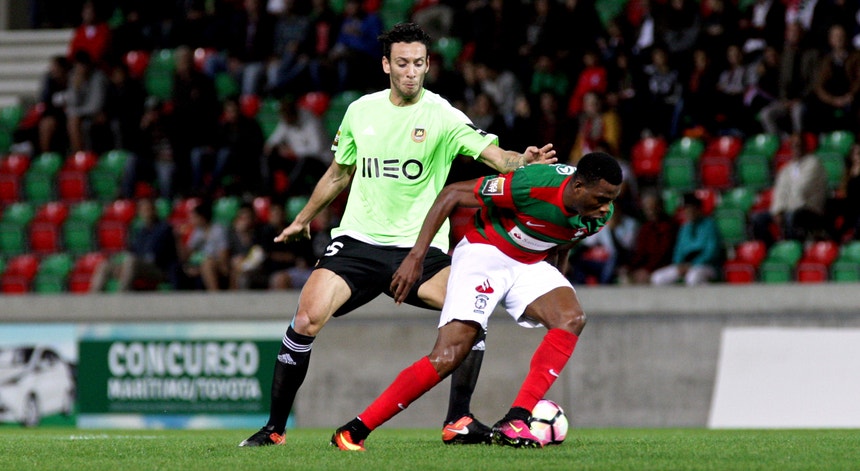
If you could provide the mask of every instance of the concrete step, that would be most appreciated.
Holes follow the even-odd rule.
[[[40,86],[39,80],[0,80],[0,94],[19,95],[27,95],[33,97],[39,92]]]
[[[26,30],[0,31],[0,48],[6,45],[17,44],[24,44],[28,45],[41,44],[61,44],[66,45],[70,42],[73,31],[72,29],[60,29],[56,30]]]
[[[0,108],[8,106],[20,105],[22,102],[21,98],[17,95],[0,94]]]
[[[2,64],[0,67],[0,81],[12,79],[21,79],[37,77],[41,78],[48,71],[48,62],[44,60],[37,60],[39,61],[16,62]]]
[[[39,44],[29,45],[11,44],[0,46],[0,64],[11,61],[44,60],[56,55],[66,55],[68,46],[59,44]]]

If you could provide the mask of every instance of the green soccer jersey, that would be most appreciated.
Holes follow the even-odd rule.
[[[477,157],[488,145],[497,143],[497,137],[477,129],[464,114],[438,95],[425,90],[417,103],[403,107],[394,106],[389,99],[389,89],[363,96],[349,106],[332,147],[336,162],[343,165],[355,165],[355,170],[348,200],[340,225],[331,232],[333,237],[345,235],[376,245],[412,248],[426,215],[445,183],[453,160],[459,154]],[[447,221],[433,239],[432,246],[447,252],[449,227]]]

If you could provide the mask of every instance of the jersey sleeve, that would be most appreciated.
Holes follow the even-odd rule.
[[[484,177],[478,181],[474,190],[477,197],[485,207],[496,207],[513,209],[515,207],[512,184],[514,172],[502,175],[493,175]]]
[[[345,165],[355,165],[357,158],[357,151],[352,128],[350,124],[350,120],[352,113],[353,107],[351,104],[347,110],[342,121],[332,144],[331,149],[334,153],[334,159],[338,164]]]
[[[492,144],[498,145],[498,136],[484,131],[476,127],[465,114],[455,108],[451,107],[451,112],[447,114],[448,140],[447,144],[450,150],[449,154],[452,159],[458,155],[466,155],[477,158],[483,150]]]

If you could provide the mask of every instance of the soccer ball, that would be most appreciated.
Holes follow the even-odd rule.
[[[567,434],[569,423],[564,411],[559,405],[552,401],[546,399],[542,399],[537,403],[532,412],[532,416],[530,424],[530,432],[539,439],[544,446],[551,444],[559,444],[563,442]]]

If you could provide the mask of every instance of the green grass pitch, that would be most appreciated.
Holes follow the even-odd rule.
[[[843,470],[860,469],[860,430],[796,430],[612,429],[573,429],[565,444],[535,450],[523,450],[492,446],[444,446],[437,430],[379,429],[366,441],[366,453],[342,452],[328,445],[332,430],[312,429],[289,430],[285,446],[261,448],[240,448],[236,445],[253,430],[198,430],[188,431],[134,430],[83,430],[61,427],[30,429],[0,426],[0,467],[4,470],[197,470],[220,471],[274,469],[285,470],[542,470]]]

